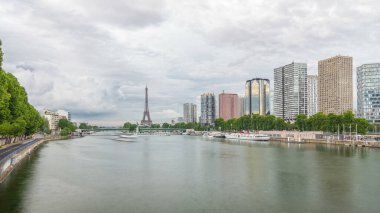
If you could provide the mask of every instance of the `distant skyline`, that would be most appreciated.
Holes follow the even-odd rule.
[[[182,116],[182,105],[188,102],[200,104],[200,94],[209,92],[219,94],[224,90],[230,93],[244,94],[245,81],[254,78],[268,78],[273,83],[273,69],[293,62],[308,63],[308,74],[318,74],[318,61],[340,54],[353,57],[354,107],[356,109],[356,67],[365,63],[380,63],[380,2],[375,0],[298,1],[294,0],[253,1],[235,0],[196,0],[192,1],[160,0],[129,0],[125,1],[77,0],[35,0],[0,0],[0,34],[4,55],[3,69],[14,74],[27,91],[30,102],[39,110],[46,108],[54,110],[63,109],[71,112],[73,121],[84,121],[95,124],[112,125],[122,125],[124,121],[141,122],[144,108],[144,88],[147,83],[149,90],[149,105],[152,122],[168,122],[173,118]]]

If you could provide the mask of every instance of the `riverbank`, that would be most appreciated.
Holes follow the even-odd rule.
[[[0,184],[4,182],[8,176],[12,173],[13,169],[18,166],[18,165],[25,157],[29,155],[41,145],[47,142],[64,139],[60,136],[56,136],[54,137],[38,138],[27,141],[25,141],[21,143],[13,144],[12,146],[8,146],[2,149],[1,150],[3,154],[0,159]]]

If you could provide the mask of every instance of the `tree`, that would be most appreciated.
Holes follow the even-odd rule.
[[[223,118],[217,118],[215,121],[215,127],[217,130],[221,130],[224,131],[225,129],[225,122]]]
[[[327,123],[327,116],[321,112],[315,114],[309,118],[311,129],[311,130],[316,131],[323,131],[325,126]]]
[[[370,126],[370,124],[366,119],[362,118],[356,118],[354,119],[355,125],[355,129],[357,124],[357,129],[359,134],[367,134],[368,132],[368,130]]]
[[[66,136],[70,134],[74,131],[75,131],[77,127],[71,122],[64,118],[65,119],[60,119],[58,123],[58,126],[61,130],[60,134],[63,136]]]
[[[296,117],[296,121],[295,123],[298,129],[298,130],[303,131],[308,130],[307,125],[308,127],[308,119],[307,115],[303,114],[301,114]]]
[[[2,46],[2,43],[0,39],[0,71],[2,68],[3,54],[1,46]]]
[[[127,123],[124,123],[123,128],[126,129],[127,129],[131,132],[136,130],[137,126],[137,124],[133,124],[129,122],[125,122]]]
[[[43,120],[42,118],[34,107],[28,103],[27,95],[25,90],[19,83],[16,77],[14,77],[11,73],[7,73],[2,69],[3,55],[1,47],[1,40],[0,43],[0,136],[6,138],[7,143],[11,143],[13,138],[21,137],[22,138],[26,136],[31,135],[38,131],[43,124]]]
[[[46,134],[51,134],[51,131],[49,127],[49,123],[47,119],[45,117],[43,120],[43,123],[41,127],[40,126],[40,130]]]
[[[170,124],[166,123],[163,123],[162,126],[162,128],[170,128]]]
[[[69,127],[66,127],[60,131],[60,135],[62,136],[66,136],[70,135],[72,131],[71,130]]]
[[[153,124],[152,123],[151,128],[160,128],[160,124]]]

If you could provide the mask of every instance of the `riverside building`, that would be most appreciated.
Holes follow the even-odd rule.
[[[188,123],[191,122],[197,122],[197,105],[192,103],[185,103],[183,106],[183,116],[184,122]]]
[[[238,113],[238,117],[240,117],[244,116],[245,112],[245,96],[240,96],[239,94],[239,99],[238,108],[239,106]]]
[[[341,56],[339,55],[334,57],[319,61],[318,64],[318,111],[327,114],[332,113],[336,114],[340,114],[344,112],[352,109],[353,93],[352,72],[352,57],[346,56]]]
[[[295,121],[297,115],[302,114],[307,114],[307,63],[293,63],[274,69],[274,115],[288,121]]]
[[[223,118],[224,120],[228,120],[232,118],[236,118],[240,116],[238,115],[239,111],[239,98],[237,94],[224,93],[224,92],[221,94],[219,94],[219,118]]]
[[[316,75],[307,75],[307,112],[309,117],[317,113],[318,111],[318,76]]]
[[[358,116],[364,118],[370,122],[374,123],[376,122],[380,122],[380,63],[375,63],[373,64],[365,64],[357,67],[357,104]]]
[[[201,112],[200,123],[205,126],[214,126],[215,122],[216,113],[215,106],[215,95],[212,93],[205,93],[201,95]]]
[[[49,124],[49,129],[55,131],[53,130],[58,130],[58,124],[60,119],[69,119],[66,117],[61,115],[57,112],[52,111],[47,109],[44,109],[42,114],[44,118],[46,118]]]
[[[270,114],[270,83],[269,79],[268,79],[255,78],[251,80],[247,80],[245,86],[245,114],[247,115],[256,114],[263,115]]]

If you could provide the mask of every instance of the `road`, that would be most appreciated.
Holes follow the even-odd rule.
[[[40,138],[36,139],[33,139],[22,143],[18,143],[2,149],[0,149],[0,162],[9,155],[15,151],[21,148],[25,148],[26,147],[32,145],[37,142],[41,140]]]

